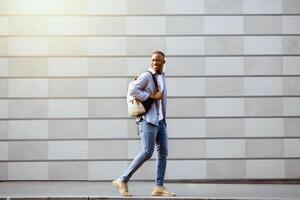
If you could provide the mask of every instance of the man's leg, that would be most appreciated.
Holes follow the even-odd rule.
[[[162,119],[159,124],[159,129],[157,135],[156,141],[157,149],[157,172],[156,185],[159,186],[163,186],[164,182],[165,173],[167,161],[168,151],[168,137],[165,123],[164,123]]]
[[[133,161],[126,171],[124,172],[120,178],[112,182],[114,186],[123,196],[128,197],[132,196],[129,192],[127,183],[131,177],[135,172],[137,170],[141,167],[144,162],[151,158],[152,155],[154,151],[156,134],[157,134],[158,127],[146,122],[146,121],[142,120],[139,124],[139,126],[142,144],[142,149],[139,154],[135,157]]]
[[[137,170],[141,167],[143,163],[152,157],[154,151],[155,145],[155,140],[157,133],[158,127],[147,122],[143,120],[139,123],[140,132],[142,145],[142,148],[138,155],[136,156],[131,164],[127,169],[122,175],[120,179],[125,182],[128,182],[131,177],[135,172]]]
[[[168,151],[168,138],[166,126],[163,120],[161,120],[159,124],[159,128],[156,140],[158,156],[157,154],[157,172],[156,185],[153,189],[152,194],[154,196],[176,196],[175,193],[170,192],[163,186],[164,184],[165,173],[167,161]]]

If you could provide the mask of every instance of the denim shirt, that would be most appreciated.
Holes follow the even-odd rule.
[[[152,78],[151,74],[148,72],[144,72],[139,76],[137,80],[133,81],[129,86],[127,96],[127,101],[129,101],[133,99],[134,98],[139,100],[140,101],[144,101],[149,98],[150,94],[153,95],[155,92],[155,85]],[[157,126],[159,125],[159,107],[158,101],[154,101],[149,111],[143,115],[139,117],[137,117],[136,121],[138,122],[142,119],[148,122]],[[162,102],[162,108],[164,119],[165,124],[167,100],[167,90],[165,78],[165,74],[163,71],[162,76],[163,80],[164,88],[162,95],[163,95]],[[152,70],[148,70],[151,71],[157,78],[157,73]]]

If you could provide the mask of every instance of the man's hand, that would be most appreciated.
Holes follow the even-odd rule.
[[[151,99],[157,100],[162,99],[162,93],[160,92],[156,92],[155,94],[151,95],[150,96]]]

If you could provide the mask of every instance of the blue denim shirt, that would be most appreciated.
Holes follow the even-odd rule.
[[[133,98],[137,99],[140,101],[144,101],[149,98],[149,96],[154,94],[155,90],[155,85],[152,78],[151,74],[148,72],[143,72],[138,78],[138,79],[130,83],[129,86],[127,96],[127,101],[133,100],[131,99]],[[137,118],[137,121],[140,121],[142,119],[148,122],[157,126],[159,125],[159,119],[158,121],[159,113],[159,107],[158,101],[155,101],[152,105],[149,111],[145,114]],[[164,72],[162,73],[164,88],[163,92],[162,105],[162,109],[164,118],[164,122],[166,117],[167,95],[167,90],[165,78],[165,74]],[[152,70],[148,70],[150,71],[157,76],[156,72]]]

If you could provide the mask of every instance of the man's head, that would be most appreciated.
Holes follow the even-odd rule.
[[[159,74],[161,74],[163,71],[163,67],[165,63],[165,54],[163,52],[159,51],[156,51],[152,53],[151,59],[151,63],[152,69],[153,69]]]

